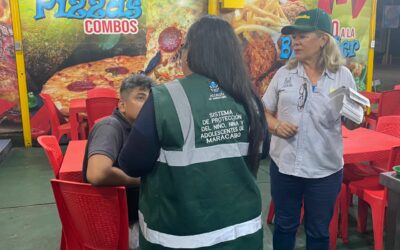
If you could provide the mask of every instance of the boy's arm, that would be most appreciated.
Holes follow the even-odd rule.
[[[88,182],[96,186],[140,186],[140,178],[135,178],[131,177],[126,174],[120,169],[113,166],[113,161],[108,157],[104,155],[100,154],[95,154],[90,156],[88,160],[87,173],[87,178]]]
[[[121,151],[119,155],[118,162],[121,169],[129,176],[144,176],[150,173],[154,169],[154,164],[159,156],[161,147],[158,137],[156,126],[154,104],[152,95],[151,93],[143,106]]]

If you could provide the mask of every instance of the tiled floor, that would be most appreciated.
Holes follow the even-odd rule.
[[[11,250],[38,249],[42,250],[55,249],[59,248],[60,233],[61,228],[49,181],[52,177],[52,173],[44,153],[40,148],[25,149],[21,148],[14,148],[0,165],[0,250]],[[348,245],[343,245],[340,239],[338,239],[338,249],[355,249],[360,250],[369,249],[373,249],[373,240],[371,226],[369,225],[367,234],[361,235],[355,231],[355,222],[354,217],[350,216],[350,226],[349,230],[350,242]],[[259,171],[258,180],[259,185],[263,198],[263,209],[264,221],[270,198],[269,185],[268,163],[264,161]],[[272,237],[273,225],[264,225],[264,250],[272,249]],[[305,238],[303,229],[301,228],[298,234],[296,249],[305,249]]]

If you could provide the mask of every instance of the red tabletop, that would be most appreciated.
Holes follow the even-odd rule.
[[[71,139],[74,140],[78,140],[79,138],[78,134],[79,136],[78,127],[79,129],[78,114],[81,112],[86,112],[86,100],[84,99],[72,99],[71,101],[70,99],[69,114],[69,120],[71,127]]]
[[[82,182],[82,166],[84,158],[86,143],[87,145],[87,140],[81,140],[73,141],[73,140],[69,142],[60,170],[59,175],[59,179],[78,182]]]
[[[344,163],[356,163],[366,161],[379,160],[384,159],[388,159],[390,151],[392,147],[400,145],[400,138],[399,138],[364,128],[358,128],[358,129],[351,131],[344,132],[343,143],[344,148],[343,151]]]
[[[360,128],[352,130],[347,129],[345,126],[342,126],[342,137],[344,138],[348,138],[355,139],[355,137],[369,135],[375,135],[376,131],[369,129],[364,128]]]

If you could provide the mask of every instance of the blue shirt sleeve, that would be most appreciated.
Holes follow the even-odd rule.
[[[159,156],[161,146],[159,142],[156,126],[154,104],[153,96],[151,92],[147,100],[144,104],[134,124],[125,144],[120,153],[118,159],[120,167],[127,175],[135,177],[143,176],[152,171],[154,164]]]

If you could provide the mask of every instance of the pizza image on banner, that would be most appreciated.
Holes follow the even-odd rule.
[[[8,119],[7,112],[11,110],[19,110],[19,96],[17,74],[16,69],[14,48],[13,33],[11,26],[1,20],[7,21],[4,15],[10,13],[6,13],[8,6],[1,6],[1,3],[0,6],[5,8],[0,12],[0,16],[4,19],[0,19],[0,123]]]
[[[146,56],[116,56],[114,57],[87,63],[83,63],[66,68],[54,74],[46,83],[43,87],[42,92],[48,94],[52,97],[53,101],[57,107],[63,114],[67,115],[69,110],[69,103],[71,99],[83,98],[87,98],[87,91],[96,88],[113,88],[118,93],[122,81],[131,74],[135,74],[142,70],[146,60]]]
[[[187,31],[191,24],[203,15],[207,14],[207,5],[208,1],[204,0],[196,0],[179,1],[165,0],[161,1],[157,0],[150,0],[145,2],[147,10],[146,17],[146,27],[147,31],[146,38],[146,48],[147,46],[145,73],[155,80],[159,83],[163,83],[183,76],[180,60],[181,58],[181,48],[186,36]]]

